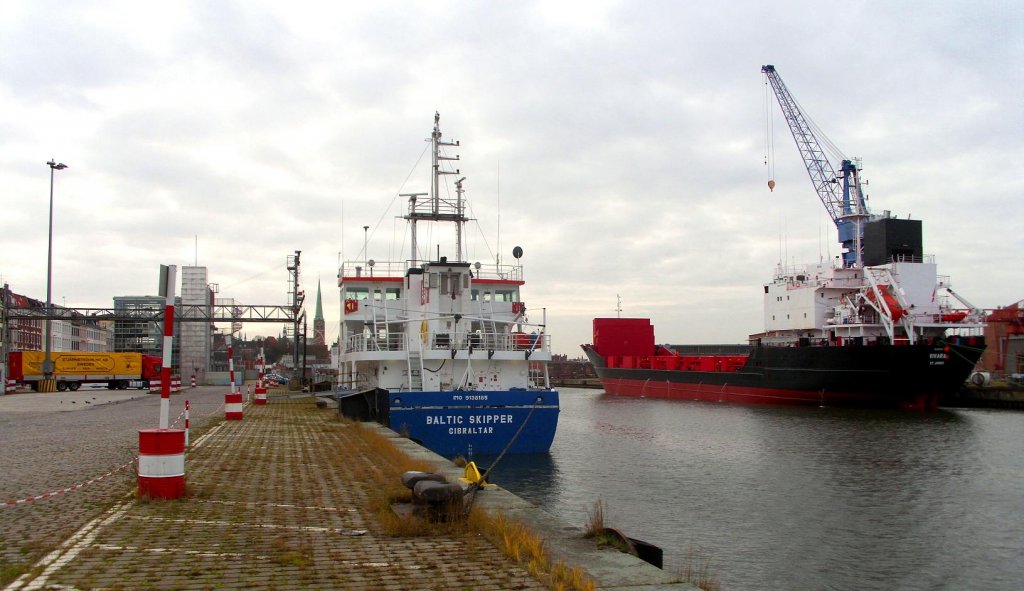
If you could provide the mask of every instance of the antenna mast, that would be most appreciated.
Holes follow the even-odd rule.
[[[466,221],[462,183],[466,177],[460,178],[456,183],[456,202],[441,199],[439,178],[443,175],[460,175],[460,170],[449,171],[441,170],[441,161],[460,161],[460,155],[446,156],[441,154],[440,147],[460,147],[459,141],[449,142],[442,141],[442,135],[439,125],[440,114],[435,112],[433,133],[430,140],[432,144],[432,180],[428,203],[418,202],[419,197],[427,196],[427,193],[409,193],[400,195],[409,199],[408,213],[403,217],[411,223],[410,233],[411,249],[410,266],[416,266],[418,262],[417,229],[416,224],[418,220],[441,221],[448,221],[456,224],[456,259],[462,260],[463,253],[462,238]]]

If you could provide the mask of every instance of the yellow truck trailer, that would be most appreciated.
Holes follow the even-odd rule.
[[[51,352],[51,358],[54,363],[54,377],[59,391],[78,390],[83,383],[106,383],[109,389],[126,389],[132,381],[139,382],[139,387],[148,387],[148,381],[160,378],[162,359],[156,356],[127,352]],[[42,367],[45,356],[44,352],[38,351],[10,352],[8,362],[9,378],[32,386],[34,390],[38,390],[38,383],[44,379]]]

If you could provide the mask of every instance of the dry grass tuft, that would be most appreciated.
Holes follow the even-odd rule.
[[[636,554],[630,548],[626,541],[616,532],[607,528],[605,518],[607,507],[606,503],[600,497],[595,503],[593,508],[587,512],[588,519],[584,531],[584,538],[594,539],[598,546],[610,546],[622,552]]]
[[[691,584],[705,591],[721,591],[722,587],[720,582],[715,576],[710,573],[710,557],[690,546],[684,560],[684,564],[679,574],[679,578],[683,581]]]
[[[470,528],[480,533],[497,545],[505,554],[523,566],[533,576],[544,583],[550,589],[558,591],[593,591],[597,586],[580,567],[569,568],[562,561],[552,562],[544,542],[524,525],[501,514],[491,516],[474,510],[469,517]]]
[[[595,503],[593,509],[587,512],[587,521],[585,529],[584,537],[594,537],[604,532],[606,528],[605,519],[605,515],[607,506],[600,497]]]

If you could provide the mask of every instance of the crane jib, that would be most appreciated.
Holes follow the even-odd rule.
[[[815,132],[817,127],[804,113],[772,65],[764,65],[762,70],[773,90],[794,139],[814,188],[829,215],[839,230],[839,239],[846,250],[843,255],[845,263],[852,264],[859,258],[861,247],[859,243],[863,233],[862,220],[870,217],[861,188],[858,162],[844,158],[840,161],[840,172],[836,171],[826,155],[823,143]]]

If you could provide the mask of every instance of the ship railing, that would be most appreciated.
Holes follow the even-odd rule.
[[[935,255],[931,254],[920,255],[900,254],[896,255],[890,256],[889,263],[924,263],[935,264]]]
[[[528,370],[528,386],[531,390],[542,389],[546,389],[550,388],[550,378],[547,371],[547,366],[544,364],[534,363],[530,362]]]
[[[538,351],[550,353],[551,347],[551,335],[538,333],[512,332],[514,333],[477,331],[471,332],[432,331],[420,334],[420,341],[426,343],[423,348],[437,350],[453,350],[524,351]],[[397,333],[373,334],[365,333],[350,335],[345,342],[345,353],[351,353],[382,351],[407,351],[406,334]]]
[[[975,313],[970,310],[958,310],[950,309],[939,313],[917,314],[912,315],[916,324],[922,324],[941,325],[950,327],[967,326],[981,326],[985,324],[983,316]]]
[[[351,335],[345,340],[345,353],[354,353],[376,351],[403,351],[406,349],[404,336],[400,333],[378,334],[370,334],[363,333],[359,334]]]
[[[475,279],[505,280],[514,281],[523,281],[523,270],[521,265],[493,264],[488,264],[480,263],[479,268],[475,262],[472,267],[473,273]]]
[[[417,266],[424,261],[346,261],[339,267],[338,274],[340,278],[404,277],[412,264]],[[523,269],[521,265],[480,263],[474,262],[471,267],[475,279],[501,280],[508,281],[523,281]]]
[[[438,331],[430,334],[429,348],[434,349],[456,350],[521,351],[537,351],[550,352],[551,342],[551,336],[547,334],[516,332],[509,333],[501,332],[488,332],[480,331],[456,333]]]
[[[339,267],[338,274],[338,278],[362,278],[385,277],[404,277],[408,268],[408,264],[404,261],[378,261],[370,259],[363,261],[346,261]]]
[[[859,279],[853,279],[845,278],[841,279],[833,278],[824,283],[824,287],[847,289],[855,289],[861,287],[864,283]]]
[[[452,218],[458,218],[464,216],[466,207],[460,199],[454,199],[438,196],[436,200],[427,198],[410,201],[409,212],[408,216],[420,218],[433,219],[439,217],[453,222]]]

